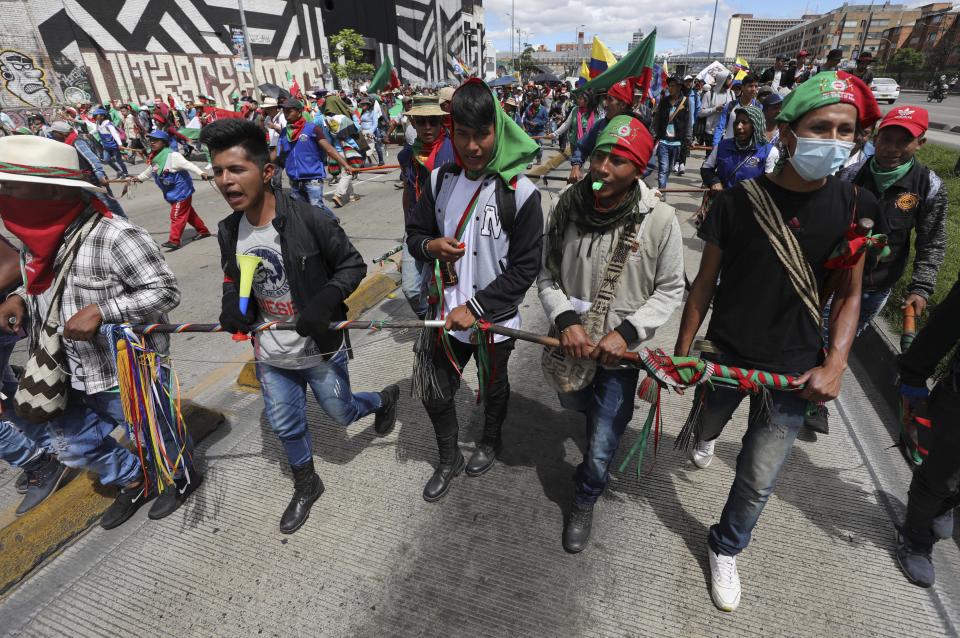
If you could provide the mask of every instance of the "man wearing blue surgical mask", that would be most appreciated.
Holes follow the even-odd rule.
[[[706,336],[716,354],[704,355],[725,365],[795,376],[804,389],[750,394],[750,417],[737,462],[734,482],[718,523],[710,527],[708,540],[712,600],[719,609],[732,612],[739,605],[741,588],[735,557],[745,549],[811,405],[837,397],[859,315],[863,259],[833,271],[826,265],[842,242],[853,218],[873,218],[878,214],[875,195],[833,177],[849,153],[857,129],[871,127],[881,114],[874,98],[862,81],[844,72],[823,73],[801,85],[785,99],[779,116],[782,159],[775,173],[741,182],[719,194],[698,232],[705,245],[699,270],[684,308],[675,354],[686,357],[712,300],[713,309]],[[705,468],[713,457],[713,442],[747,394],[737,389],[704,387],[695,397],[693,462]],[[820,299],[833,290],[829,351],[823,352]]]

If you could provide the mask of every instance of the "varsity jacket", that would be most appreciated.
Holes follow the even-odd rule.
[[[474,290],[466,305],[473,315],[493,323],[505,321],[516,315],[520,304],[540,269],[543,218],[539,191],[523,174],[517,178],[515,190],[509,189],[498,176],[486,175],[474,209],[476,217],[472,229],[473,234],[463,237],[468,250],[461,259],[473,259]],[[435,258],[426,251],[426,243],[441,236],[442,222],[447,215],[461,215],[462,211],[448,209],[447,204],[463,171],[455,163],[432,170],[429,189],[421,189],[421,197],[406,223],[407,247],[415,259],[432,263]]]
[[[916,227],[915,254],[911,281],[907,288],[907,294],[915,293],[929,300],[934,290],[939,269],[944,260],[947,238],[945,223],[947,211],[948,195],[946,186],[936,173],[916,161],[909,172],[880,195],[870,171],[868,159],[842,170],[839,178],[864,188],[877,195],[880,211],[875,232],[887,234],[891,254],[889,259],[881,262],[866,263],[862,288],[868,291],[886,290],[893,287],[906,270],[911,233]]]
[[[643,182],[638,182],[641,189],[641,212],[645,213],[637,238],[627,259],[603,324],[603,332],[618,331],[632,351],[638,351],[669,318],[682,302],[684,290],[684,279],[682,234],[673,207],[661,202]],[[569,326],[581,322],[581,317],[591,306],[606,272],[610,259],[620,240],[622,226],[599,233],[584,234],[572,223],[565,229],[563,257],[561,267],[562,282],[556,282],[545,264],[551,247],[545,244],[543,264],[538,279],[539,298],[549,319],[560,331]]]

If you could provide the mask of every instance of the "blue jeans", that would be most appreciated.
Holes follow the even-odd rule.
[[[424,275],[423,270],[427,264],[414,258],[407,247],[406,236],[404,236],[402,246],[401,277],[401,287],[404,295],[417,317],[422,319],[426,317],[429,308],[423,288]]]
[[[742,447],[736,463],[736,475],[718,524],[713,525],[709,530],[708,541],[712,550],[721,555],[735,556],[748,546],[752,532],[775,485],[804,419],[808,403],[794,392],[770,391],[770,412],[765,411],[760,395],[750,395],[750,407],[747,430],[742,440]],[[717,431],[725,425],[746,395],[738,390],[726,388],[705,388],[704,431]]]
[[[575,476],[575,504],[582,506],[592,506],[603,492],[609,481],[609,466],[615,455],[626,427],[633,415],[634,401],[639,375],[639,369],[621,370],[610,370],[598,368],[593,383],[577,392],[558,394],[562,407],[580,412],[587,417],[588,447],[582,462],[577,468]]]
[[[127,176],[128,172],[119,147],[109,148],[104,146],[102,160],[113,168],[120,176]]]
[[[674,165],[678,160],[680,149],[680,145],[672,145],[662,141],[658,144],[657,151],[658,177],[658,186],[661,190],[666,187],[670,173],[673,169]]]
[[[858,337],[868,324],[879,315],[888,300],[891,293],[891,288],[886,290],[870,291],[863,291],[861,299],[860,313],[856,334]],[[827,348],[829,344],[829,323],[832,304],[832,296],[823,309],[823,327],[824,347]]]
[[[0,459],[15,467],[21,467],[28,462],[34,459],[42,449],[38,444],[26,436],[8,420],[0,420]]]
[[[306,202],[319,209],[331,218],[338,221],[337,216],[324,204],[323,197],[323,181],[319,179],[315,180],[291,180],[291,195],[293,199]]]
[[[346,426],[380,409],[384,405],[380,392],[367,392],[353,393],[350,386],[347,353],[346,349],[342,349],[329,360],[309,369],[285,369],[260,362],[256,364],[257,376],[262,388],[266,415],[270,425],[281,441],[291,466],[301,466],[312,459],[312,445],[306,417],[305,387],[308,383],[322,410],[339,425]]]

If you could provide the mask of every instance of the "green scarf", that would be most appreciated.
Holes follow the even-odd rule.
[[[516,122],[505,113],[491,92],[488,97],[494,102],[495,118],[495,150],[482,173],[489,173],[499,175],[506,185],[511,189],[515,188],[513,181],[515,177],[524,171],[526,167],[536,156],[539,146]],[[475,179],[478,175],[471,175],[467,172],[468,177]],[[467,82],[482,82],[474,78]]]
[[[613,227],[640,223],[645,215],[640,212],[640,203],[643,189],[636,183],[616,207],[604,212],[597,212],[595,206],[595,198],[592,188],[592,177],[588,175],[562,193],[554,208],[547,231],[547,237],[549,244],[546,265],[555,282],[563,288],[561,267],[564,249],[563,241],[568,224],[573,223],[582,234],[602,233]]]
[[[871,157],[869,164],[869,168],[875,184],[881,197],[887,189],[904,176],[911,170],[914,164],[915,158],[911,158],[910,161],[892,169],[884,171],[877,165],[875,157]]]
[[[349,106],[345,103],[343,99],[336,95],[326,97],[323,107],[324,114],[333,115],[335,114],[344,115],[351,118],[353,114]]]
[[[757,106],[749,105],[739,110],[746,113],[753,127],[753,136],[744,145],[735,139],[735,144],[738,150],[742,151],[760,148],[767,144],[765,132],[765,120],[762,112]]]
[[[168,147],[165,147],[156,153],[149,156],[149,162],[153,167],[155,172],[159,174],[163,171],[167,161],[168,156],[172,150]]]

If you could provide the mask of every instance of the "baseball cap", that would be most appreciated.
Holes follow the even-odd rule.
[[[107,115],[108,113],[105,109],[101,108],[96,108],[89,113],[92,115]]]
[[[303,110],[303,103],[298,100],[294,99],[287,99],[282,103],[282,108],[287,109],[291,109]]]
[[[827,57],[828,59],[833,58],[843,58],[843,50],[838,48],[839,49],[833,49],[828,52]]]
[[[920,137],[925,133],[929,125],[929,115],[926,109],[916,106],[910,106],[907,105],[892,109],[884,116],[879,125],[879,130],[889,126],[899,126],[905,128],[909,133],[915,137]]]
[[[445,102],[452,101],[455,90],[453,87],[444,87],[439,90],[438,95],[439,103],[443,103]]]
[[[169,142],[170,141],[170,137],[168,133],[164,131],[159,130],[155,130],[151,132],[146,136],[148,137]]]
[[[789,60],[788,56],[784,53],[780,53],[776,55],[776,60]]]
[[[809,56],[809,52],[805,49],[801,49],[796,56],[801,57],[807,57]]]
[[[694,79],[694,77],[695,76],[687,74],[689,75],[684,76],[683,80],[685,81]]]
[[[51,124],[52,130],[62,134],[68,134],[74,130],[71,125],[64,121],[56,121]]]

